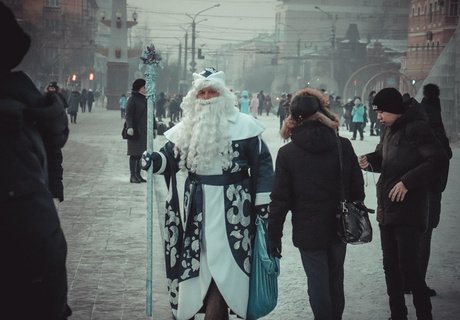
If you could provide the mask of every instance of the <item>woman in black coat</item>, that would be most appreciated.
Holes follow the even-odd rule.
[[[344,307],[344,294],[343,287],[344,273],[343,266],[347,246],[337,237],[336,220],[340,198],[340,173],[338,149],[338,138],[341,142],[343,158],[343,180],[347,199],[359,201],[364,201],[364,185],[360,168],[356,162],[357,158],[349,140],[337,136],[338,118],[327,110],[328,99],[317,90],[306,88],[292,97],[290,108],[290,116],[286,119],[282,129],[283,139],[291,138],[291,142],[280,148],[277,156],[274,183],[271,195],[268,229],[268,243],[269,251],[272,256],[280,255],[283,225],[288,211],[292,211],[293,237],[294,245],[299,248],[303,264],[308,280],[308,292],[312,309],[316,319],[341,319]]]
[[[138,79],[133,82],[132,89],[132,93],[127,103],[125,120],[126,118],[127,133],[130,137],[127,141],[127,154],[131,157],[129,158],[130,174],[130,183],[136,183],[145,182],[140,173],[140,161],[142,154],[147,148],[147,102],[145,94],[145,80],[141,79]]]
[[[11,71],[21,60],[29,48],[30,39],[18,25],[12,13],[4,4],[0,2],[0,35],[9,45],[9,49],[2,56],[0,63],[0,248],[1,256],[0,275],[0,319],[39,319],[62,320],[67,319],[71,312],[67,305],[67,287],[66,262],[67,246],[50,189],[50,183],[61,176],[59,154],[68,137],[67,117],[63,105],[53,96],[44,97],[25,73]],[[52,171],[57,174],[48,174]]]

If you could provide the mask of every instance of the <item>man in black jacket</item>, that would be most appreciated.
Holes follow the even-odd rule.
[[[430,299],[423,276],[420,271],[418,251],[422,235],[427,228],[428,216],[428,203],[429,185],[439,177],[439,173],[448,165],[448,159],[429,127],[425,117],[416,101],[412,99],[408,102],[412,105],[404,104],[401,94],[395,88],[384,88],[376,95],[373,103],[378,115],[378,119],[385,129],[381,142],[376,148],[375,152],[360,157],[359,162],[361,168],[367,170],[381,173],[377,186],[377,201],[378,205],[377,218],[379,223],[383,256],[383,263],[392,320],[407,320],[407,310],[404,299],[403,278],[407,281],[407,285],[412,289],[414,306],[419,320],[432,320]]]
[[[0,249],[2,256],[0,268],[0,319],[14,319],[19,320],[34,319],[65,320],[71,313],[67,303],[67,289],[66,262],[67,246],[50,190],[52,181],[57,175],[48,175],[51,171],[60,169],[52,166],[60,163],[60,159],[52,158],[60,152],[68,137],[67,117],[63,105],[53,96],[44,96],[35,86],[25,73],[10,71],[20,63],[30,46],[30,38],[19,26],[9,8],[0,2],[0,36],[8,45],[8,50],[4,50],[0,64]]]

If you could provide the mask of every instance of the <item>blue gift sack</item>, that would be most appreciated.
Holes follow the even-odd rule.
[[[265,238],[266,228],[266,222],[257,215],[256,222],[256,232],[253,251],[253,256],[251,270],[247,316],[247,320],[255,320],[268,314],[276,307],[278,295],[278,285],[277,280],[280,270],[279,259],[271,257],[268,254]]]

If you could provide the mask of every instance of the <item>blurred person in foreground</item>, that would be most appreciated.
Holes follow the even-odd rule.
[[[357,162],[357,158],[350,141],[337,135],[339,118],[328,110],[328,99],[321,92],[307,87],[293,95],[290,105],[290,116],[285,119],[281,132],[282,138],[292,140],[279,149],[277,159],[268,220],[268,246],[270,255],[281,257],[281,239],[283,235],[283,227],[288,210],[292,212],[292,236],[294,245],[299,249],[301,258],[308,282],[308,296],[315,319],[328,320],[341,320],[345,304],[344,287],[344,264],[346,252],[346,244],[341,241],[337,235],[337,215],[340,199],[340,181],[341,177],[338,152],[339,148],[338,139],[341,143],[343,170],[343,179],[346,199],[364,202],[364,184],[362,174]]]
[[[52,158],[60,152],[68,137],[67,119],[62,102],[53,95],[44,96],[35,86],[29,77],[21,71],[11,71],[20,63],[30,46],[30,38],[17,23],[11,10],[0,2],[0,37],[9,44],[9,49],[4,51],[0,63],[0,150],[0,241],[0,251],[2,255],[0,266],[0,319],[27,320],[32,319],[65,320],[71,313],[67,303],[67,285],[66,264],[67,246],[50,189],[50,182],[49,172],[53,170],[52,165],[61,161]]]
[[[193,73],[193,86],[182,101],[184,116],[180,122],[164,133],[167,142],[161,150],[150,155],[144,153],[143,157],[145,170],[152,163],[154,173],[164,175],[169,189],[165,228],[165,245],[166,267],[171,306],[176,319],[189,319],[204,311],[206,320],[229,320],[229,311],[244,319],[247,311],[251,270],[252,243],[254,239],[256,214],[263,216],[267,214],[273,171],[270,152],[261,137],[264,127],[251,116],[240,112],[236,106],[237,97],[225,86],[225,74],[212,68],[207,68],[199,74]],[[180,170],[187,173],[184,189],[184,213],[180,214],[176,174]]]
[[[440,173],[444,171],[448,164],[448,159],[440,144],[435,138],[419,105],[414,99],[409,99],[405,105],[401,94],[394,88],[384,88],[375,95],[373,103],[380,122],[385,128],[381,141],[373,152],[359,158],[360,167],[364,170],[381,173],[377,186],[377,219],[379,224],[383,257],[383,265],[392,320],[408,320],[408,313],[404,296],[404,280],[413,293],[413,302],[418,320],[433,320],[431,303],[424,278],[420,270],[420,257],[418,253],[423,235],[428,225],[428,198],[430,185],[439,178]]]

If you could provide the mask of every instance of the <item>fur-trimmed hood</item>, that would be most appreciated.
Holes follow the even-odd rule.
[[[310,88],[304,88],[293,95],[291,100],[290,107],[291,109],[290,116],[284,120],[280,134],[284,139],[288,139],[293,133],[293,129],[305,122],[317,122],[326,127],[336,132],[340,124],[339,117],[329,110],[329,98],[320,91]],[[311,114],[311,108],[304,108],[304,110],[300,107],[296,107],[295,101],[297,101],[301,98],[307,96],[316,98],[319,106],[314,110],[318,110],[315,113]],[[294,113],[293,108],[297,108]]]

